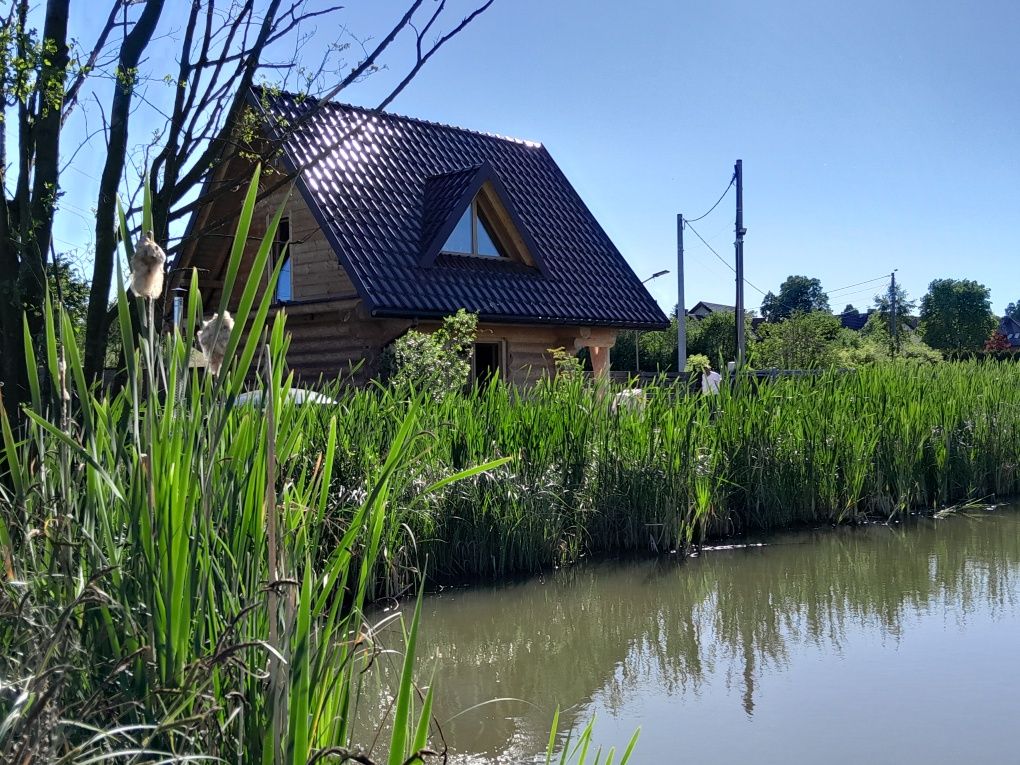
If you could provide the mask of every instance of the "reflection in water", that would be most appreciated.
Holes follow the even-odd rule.
[[[437,670],[437,716],[442,720],[492,698],[509,697],[532,703],[504,701],[467,712],[444,726],[445,737],[462,761],[522,761],[542,750],[554,708],[561,704],[566,722],[576,724],[598,712],[604,739],[621,744],[638,723],[643,727],[637,762],[675,761],[675,747],[683,740],[684,759],[695,759],[703,744],[711,762],[743,756],[759,761],[807,762],[823,754],[829,761],[855,761],[863,753],[841,743],[833,753],[824,736],[803,735],[808,720],[830,732],[889,708],[909,727],[911,710],[897,707],[897,694],[906,705],[931,674],[963,678],[943,698],[946,710],[960,704],[969,678],[1001,675],[1001,704],[1013,719],[1018,708],[1006,675],[1017,672],[1014,656],[986,656],[1003,634],[1019,634],[1020,514],[1001,510],[996,514],[920,522],[907,528],[874,527],[791,534],[773,538],[766,547],[706,552],[697,560],[588,565],[522,584],[454,591],[425,601],[422,656],[432,658]],[[908,744],[899,728],[899,740],[884,742],[882,752],[902,743],[908,756],[926,743]],[[957,650],[974,666],[945,665],[943,654]],[[941,751],[925,736],[937,763]]]

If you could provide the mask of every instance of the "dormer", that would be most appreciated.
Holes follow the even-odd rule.
[[[425,184],[421,266],[432,267],[440,254],[454,257],[479,258],[518,263],[543,272],[541,260],[536,246],[510,203],[502,184],[487,162],[470,168],[428,178]]]

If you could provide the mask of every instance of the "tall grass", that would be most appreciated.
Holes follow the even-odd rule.
[[[551,382],[523,392],[498,384],[431,403],[420,412],[421,427],[430,433],[414,466],[391,488],[400,499],[389,519],[377,575],[381,593],[395,594],[412,582],[416,564],[428,559],[429,574],[443,581],[534,572],[590,555],[682,550],[708,536],[806,523],[838,523],[895,518],[914,511],[931,511],[957,502],[1020,494],[1020,366],[953,362],[935,367],[883,366],[768,382],[742,380],[716,397],[691,397],[669,387],[649,387],[645,409],[610,412],[611,392],[575,381]],[[331,492],[343,502],[356,502],[369,471],[386,449],[406,410],[407,391],[377,389],[332,391],[338,398],[337,459]],[[444,474],[495,457],[511,457],[506,465],[420,498],[419,489]]]
[[[358,502],[342,501],[331,491],[345,426],[338,412],[311,425],[312,407],[290,403],[284,360],[288,343],[282,315],[269,320],[272,289],[260,290],[258,275],[265,273],[279,212],[258,249],[250,281],[243,286],[221,373],[205,374],[189,366],[202,307],[193,278],[186,326],[163,336],[154,332],[152,304],[137,306],[144,325],[140,338],[132,328],[132,299],[120,290],[117,309],[127,353],[124,384],[115,394],[88,386],[67,316],[47,306],[39,359],[28,337],[31,401],[20,424],[0,405],[3,454],[0,476],[0,761],[14,765],[56,763],[208,761],[246,763],[376,762],[383,755],[391,765],[426,761],[436,733],[430,716],[432,690],[419,694],[413,680],[416,618],[406,628],[404,671],[394,705],[382,715],[390,738],[376,747],[354,738],[360,678],[382,649],[363,610],[387,536],[396,475],[410,469],[422,441],[419,406],[412,401],[391,424],[385,447],[362,472]],[[232,293],[254,208],[258,176],[249,187],[225,279],[224,296]],[[444,473],[424,494],[493,466],[483,463]],[[243,387],[254,384],[262,391],[260,406],[236,404]]]

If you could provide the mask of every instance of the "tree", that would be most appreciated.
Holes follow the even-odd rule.
[[[797,312],[782,322],[762,324],[759,328],[759,339],[752,352],[751,361],[754,366],[761,368],[801,369],[823,368],[833,366],[840,362],[840,334],[851,331],[842,329],[839,319],[826,311],[815,311],[810,313]]]
[[[851,332],[844,336],[845,346],[842,352],[843,360],[847,365],[854,366],[869,364],[895,362],[920,363],[939,363],[942,359],[941,353],[927,346],[916,332],[907,328],[902,329],[900,345],[894,349],[890,338],[888,325],[876,311],[869,318],[861,332]]]
[[[6,17],[0,21],[0,102],[4,111],[0,126],[0,186],[4,191],[6,203],[0,211],[0,363],[8,411],[15,411],[26,393],[27,378],[22,317],[26,316],[30,335],[38,336],[42,320],[41,308],[46,289],[46,267],[52,240],[53,218],[59,195],[59,160],[60,130],[67,76],[71,70],[67,31],[70,0],[49,0],[45,8],[42,37],[29,27],[29,1],[12,0]],[[18,150],[13,162],[7,157],[9,143]]]
[[[843,316],[852,316],[857,317],[861,315],[859,310],[851,304],[847,304],[844,308],[840,315]]]
[[[768,291],[762,302],[761,313],[767,322],[776,322],[788,318],[795,312],[806,313],[817,311],[830,311],[828,298],[822,287],[819,279],[796,275],[791,275],[781,285],[778,295]]]
[[[925,342],[931,347],[945,351],[977,350],[981,348],[997,325],[991,310],[989,289],[974,280],[937,279],[930,283],[928,291],[921,301],[920,314],[920,332]]]
[[[694,336],[688,338],[688,353],[706,355],[720,369],[722,364],[736,359],[735,318],[736,314],[732,312],[715,312],[696,322],[699,326]],[[750,316],[745,315],[745,335],[749,348],[753,343]]]
[[[1015,320],[1020,321],[1020,301],[1012,302],[1008,304],[1005,310],[1005,316]]]
[[[886,328],[886,336],[890,344],[890,353],[895,353],[902,345],[907,334],[911,330],[905,318],[915,311],[917,306],[916,301],[909,300],[908,294],[902,285],[896,285],[894,294],[891,282],[888,289],[884,292],[874,295],[874,303],[877,314]],[[895,300],[897,321],[895,334],[892,331],[892,309]]]
[[[94,212],[94,249],[83,355],[87,374],[93,378],[103,369],[107,331],[113,317],[109,304],[117,245],[117,197],[124,199],[131,220],[140,208],[140,190],[147,181],[156,241],[168,245],[174,226],[179,230],[194,211],[248,179],[222,178],[211,184],[212,171],[244,143],[228,126],[244,120],[243,103],[260,78],[299,93],[328,100],[388,63],[386,56],[402,33],[414,34],[409,63],[393,67],[399,80],[379,105],[380,110],[402,91],[433,56],[495,1],[481,0],[467,16],[441,30],[449,13],[446,3],[408,0],[403,13],[372,48],[342,38],[316,53],[301,30],[321,25],[342,8],[303,0],[246,0],[221,4],[211,0],[191,0],[183,17],[179,5],[162,0],[90,2],[88,10],[106,21],[91,43],[82,47],[68,31],[69,0],[48,0],[38,10],[26,0],[9,0],[6,16],[0,10],[0,95],[5,113],[0,125],[0,171],[7,203],[0,215],[0,371],[10,412],[27,391],[21,315],[27,314],[31,335],[38,335],[55,217],[64,213],[64,194],[73,192],[77,207]],[[73,167],[82,150],[97,143],[104,144],[102,175],[91,184],[76,176],[74,187],[61,185],[61,172]],[[259,159],[273,162],[288,131],[273,130],[273,138],[258,142]],[[229,235],[233,221],[212,221],[191,230],[190,236]],[[71,151],[62,151],[70,127],[86,137]],[[280,173],[275,185],[262,191],[264,197],[294,176]],[[316,113],[312,108],[286,130],[296,130]],[[306,170],[324,159],[324,155],[310,159],[294,172]],[[180,239],[166,249],[171,257],[180,246]],[[149,140],[138,141],[139,129]]]
[[[90,288],[89,284],[80,271],[74,267],[68,258],[57,256],[47,269],[47,279],[49,292],[53,305],[60,304],[69,318],[75,334],[74,340],[79,347],[83,344]]]
[[[640,361],[640,371],[656,373],[676,371],[678,330],[675,313],[673,314],[668,329],[656,331],[642,331],[626,330],[619,333],[615,344],[610,353],[610,362],[613,370],[623,372],[635,372],[637,368],[636,362]],[[635,359],[635,342],[640,343],[639,358]],[[695,320],[688,318],[688,334]]]

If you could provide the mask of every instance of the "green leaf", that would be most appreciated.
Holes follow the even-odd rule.
[[[147,172],[143,180],[142,234],[153,231],[152,201],[151,196],[150,177]]]
[[[505,457],[494,460],[466,469],[443,478],[424,489],[422,494],[430,493],[450,484],[497,468],[512,461],[513,457]]]
[[[98,476],[107,484],[116,498],[124,502],[124,497],[119,488],[117,483],[96,459],[96,458],[73,439],[33,411],[27,409],[23,412],[41,427],[66,445],[93,468]]]
[[[228,260],[220,301],[217,311],[221,316],[228,308],[247,243],[247,239],[254,213],[261,171],[261,165],[256,165],[253,175],[248,187],[238,218],[238,224]],[[251,287],[253,282],[258,283],[261,272],[254,269],[250,272],[247,287]]]

